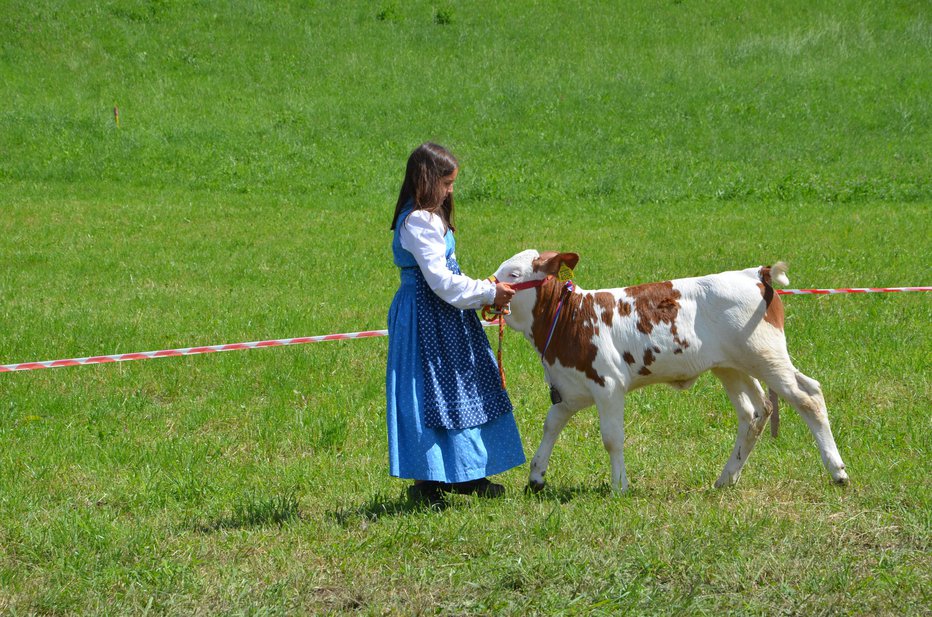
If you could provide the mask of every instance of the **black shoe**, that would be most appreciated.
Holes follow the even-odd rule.
[[[443,492],[444,488],[450,485],[435,481],[419,481],[408,487],[407,492],[408,499],[413,502],[422,502],[431,505],[435,505],[442,504],[444,500]]]
[[[448,484],[449,492],[460,494],[475,494],[481,497],[490,498],[496,498],[504,496],[505,492],[505,486],[492,482],[486,478],[482,478],[477,480]]]

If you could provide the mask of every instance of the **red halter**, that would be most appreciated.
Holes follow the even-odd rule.
[[[550,275],[543,279],[537,280],[524,282],[511,285],[511,286],[516,292],[519,291],[531,288],[535,288],[543,286],[546,282],[550,280],[554,276]]]
[[[541,287],[554,276],[549,274],[546,278],[542,279],[513,284],[509,284],[515,292],[527,289]],[[488,278],[489,280],[496,284],[503,281],[499,281],[494,275]]]

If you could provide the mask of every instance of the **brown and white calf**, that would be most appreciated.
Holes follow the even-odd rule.
[[[553,446],[560,432],[576,412],[593,404],[597,406],[603,443],[610,456],[613,489],[625,491],[628,486],[623,454],[624,428],[623,415],[626,393],[649,384],[665,383],[679,389],[689,388],[702,372],[711,370],[724,386],[739,418],[735,448],[714,486],[734,485],[772,411],[759,379],[799,411],[814,436],[824,465],[835,482],[844,484],[849,480],[832,434],[820,384],[796,370],[787,351],[782,303],[771,284],[789,285],[784,264],[620,288],[589,291],[577,287],[570,291],[556,276],[562,264],[574,269],[579,259],[576,253],[537,252],[529,249],[504,262],[494,276],[500,281],[519,285],[505,323],[522,333],[541,355],[547,377],[556,392],[544,425],[543,438],[530,466],[529,486],[541,490]]]

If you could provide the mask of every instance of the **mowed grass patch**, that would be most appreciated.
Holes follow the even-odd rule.
[[[917,4],[693,4],[520,7],[438,3],[185,5],[168,1],[105,4],[15,3],[0,9],[0,92],[7,103],[0,118],[0,309],[2,363],[382,328],[398,277],[390,258],[388,225],[405,158],[414,145],[430,137],[450,145],[463,161],[458,185],[458,256],[467,274],[486,277],[509,255],[530,247],[580,252],[577,282],[586,289],[627,285],[787,260],[793,287],[929,285],[928,92],[929,12]],[[689,393],[654,387],[629,396],[625,445],[631,494],[612,496],[595,410],[578,413],[557,444],[544,493],[525,495],[527,465],[501,475],[509,496],[496,503],[455,496],[441,512],[413,506],[404,497],[405,483],[388,477],[384,411],[385,338],[1,375],[0,385],[0,613],[331,613],[682,614],[922,614],[930,603],[929,364],[932,309],[925,294],[785,298],[789,348],[797,366],[823,384],[835,435],[853,482],[846,490],[831,486],[805,423],[785,405],[780,438],[763,436],[735,489],[710,489],[732,447],[736,421],[719,383],[705,375]],[[536,449],[549,400],[536,353],[511,332],[504,343],[508,382],[527,455]]]
[[[785,406],[781,437],[763,437],[736,489],[721,492],[709,488],[733,446],[735,420],[723,391],[710,375],[685,393],[655,387],[628,397],[626,455],[633,487],[629,497],[612,497],[594,409],[582,412],[569,425],[557,446],[543,495],[523,495],[526,466],[503,475],[510,497],[497,503],[455,497],[442,513],[416,508],[403,499],[404,483],[387,478],[383,403],[384,338],[8,375],[4,376],[4,575],[10,606],[54,610],[143,610],[150,603],[165,610],[370,610],[526,611],[709,610],[825,610],[840,606],[886,611],[894,602],[919,607],[928,577],[928,378],[928,304],[921,295],[786,297],[789,346],[799,368],[823,382],[837,439],[854,481],[847,490],[830,486],[806,426]],[[831,206],[760,205],[747,216],[726,216],[722,205],[682,205],[679,212],[710,232],[709,253],[732,225],[734,268],[762,262],[760,253],[791,259],[790,279],[798,286],[876,285],[909,282],[890,278],[923,271],[917,255],[901,257],[872,240],[890,229],[906,242],[922,242],[917,210],[862,206],[856,214]],[[463,206],[460,240],[469,271],[488,273],[503,242],[499,234],[482,231],[506,225],[513,248],[558,246],[582,252],[576,280],[587,289],[708,272],[718,261],[687,242],[664,251],[644,250],[665,234],[625,224],[647,205],[615,207],[614,235],[596,225],[595,215],[570,211],[559,233],[541,224],[539,245],[513,210],[494,219]],[[288,282],[287,268],[269,270],[270,286],[284,289],[280,314],[255,323],[265,337],[378,327],[394,284],[373,265],[359,294],[374,306],[347,297],[343,286],[310,284],[320,306],[348,307],[302,321],[305,290]],[[127,351],[188,342],[172,326],[173,297],[163,298],[164,319],[138,320],[131,293],[110,282],[149,262],[148,251],[127,251],[127,265],[90,275],[89,286],[112,291],[114,297],[86,296],[86,315],[105,314],[115,323],[113,336]],[[537,356],[518,335],[507,334],[505,352],[509,383],[528,456],[539,441],[547,397]],[[232,315],[204,323],[207,343],[255,337]],[[94,320],[76,323],[60,352],[70,356],[100,335]],[[814,251],[802,229],[813,219],[834,229],[851,228],[844,243],[830,236]],[[42,315],[18,322],[33,358],[44,350]],[[307,232],[311,244],[341,250],[324,228]],[[196,315],[211,315],[212,295],[190,294]],[[321,277],[332,280],[346,264],[321,261]],[[250,225],[272,252],[279,239]],[[44,293],[23,284],[23,305]],[[827,257],[835,249],[854,257],[840,261]],[[912,332],[915,345],[903,345],[903,330]]]

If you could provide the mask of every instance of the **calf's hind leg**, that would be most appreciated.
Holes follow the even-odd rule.
[[[715,487],[719,488],[737,483],[742,469],[755,445],[771,413],[770,402],[765,400],[764,392],[758,381],[738,370],[727,368],[717,368],[712,371],[723,384],[731,402],[737,413],[738,427],[734,449],[721,474],[715,483]]]
[[[836,484],[848,484],[848,476],[845,470],[845,465],[840,456],[830,426],[825,402],[820,384],[815,380],[803,374],[790,364],[787,367],[773,370],[770,375],[760,375],[763,380],[800,413],[815,438],[824,465]]]

